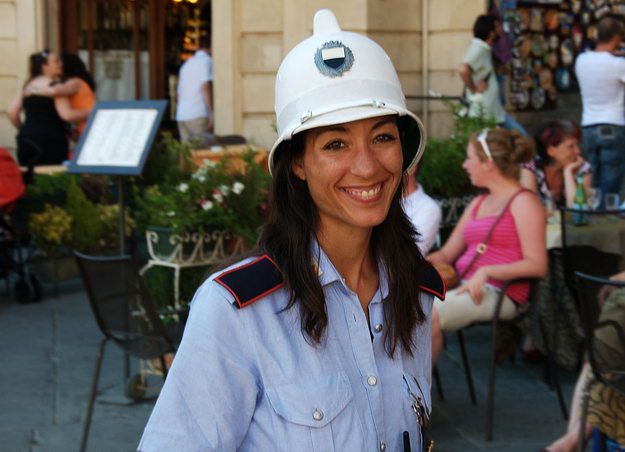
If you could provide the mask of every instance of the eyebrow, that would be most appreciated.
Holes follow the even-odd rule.
[[[332,125],[323,127],[318,130],[318,135],[328,132],[340,132],[345,133],[347,132],[347,128],[341,125]],[[395,116],[385,116],[373,125],[372,130],[377,129],[389,123],[394,123],[396,120]]]

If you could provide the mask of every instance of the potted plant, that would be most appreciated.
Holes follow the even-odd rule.
[[[117,254],[119,247],[118,216],[119,208],[117,204],[94,203],[87,196],[75,178],[71,178],[64,187],[61,194],[57,194],[58,198],[51,198],[57,205],[46,203],[41,210],[30,214],[28,224],[34,250],[34,263],[37,268],[37,272],[46,281],[56,284],[78,274],[72,253],[73,249],[90,254]],[[126,215],[126,236],[129,236],[134,224],[133,219]],[[58,186],[57,182],[46,185]]]
[[[258,229],[262,223],[267,194],[269,176],[253,159],[255,153],[249,152],[243,157],[246,163],[244,169],[234,170],[230,167],[227,156],[217,162],[206,160],[201,168],[193,168],[185,178],[173,178],[135,192],[135,199],[139,224],[148,234],[150,253],[159,259],[166,260],[180,259],[188,262],[192,262],[213,255],[215,246],[231,246],[231,241],[235,238],[241,239],[247,244],[253,243],[257,240]]]

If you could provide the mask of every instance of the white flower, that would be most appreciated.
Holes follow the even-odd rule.
[[[237,181],[236,183],[235,181],[232,187],[232,191],[236,194],[239,195],[243,191],[245,187],[243,183]]]
[[[192,175],[192,179],[198,180],[201,182],[203,182],[205,180],[206,168],[200,168]]]
[[[187,191],[189,187],[188,184],[184,183],[182,183],[178,185],[177,190],[184,193],[185,192]]]
[[[202,161],[203,165],[209,168],[215,167],[217,164],[217,163],[211,160],[207,159],[203,159]]]
[[[206,211],[209,210],[211,210],[213,207],[213,201],[203,200],[200,205],[201,205],[202,209]]]
[[[165,214],[170,217],[171,217],[175,216],[175,212],[173,211],[169,211]]]
[[[221,185],[220,184],[219,189],[224,196],[227,196],[231,190],[229,186],[225,185]]]
[[[215,191],[217,192],[213,193],[213,197],[218,203],[222,203],[224,198],[223,199],[223,195],[219,192]]]

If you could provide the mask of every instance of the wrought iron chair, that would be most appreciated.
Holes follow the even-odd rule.
[[[579,272],[575,273],[579,306],[584,334],[585,350],[595,379],[590,380],[586,389],[583,405],[578,446],[579,451],[585,450],[585,427],[588,410],[588,392],[592,384],[600,383],[612,389],[625,398],[625,324],[623,320],[625,313],[621,313],[620,322],[610,316],[602,316],[600,302],[604,288],[613,288],[619,290],[625,290],[625,281],[615,281]]]
[[[621,215],[623,211],[581,211],[574,209],[560,208],[561,247],[549,249],[550,283],[552,291],[552,319],[565,317],[563,301],[569,296],[575,303],[577,312],[581,315],[577,294],[577,285],[575,279],[575,272],[579,271],[596,276],[614,275],[622,266],[623,259],[620,252],[615,253],[607,251],[618,249],[619,244],[614,242],[622,240],[621,249],[625,248],[625,220]],[[550,337],[544,333],[546,339],[545,344],[548,350],[549,375],[559,391],[559,378],[556,360],[558,348],[558,322],[552,324]],[[564,279],[563,283],[557,279],[561,277]]]
[[[96,257],[74,252],[80,272],[95,319],[103,335],[99,343],[88,405],[83,428],[81,451],[86,450],[92,415],[97,392],[105,344],[111,340],[127,354],[142,360],[160,360],[160,372],[165,379],[167,370],[164,358],[165,354],[175,352],[180,334],[165,326],[161,319],[162,313],[156,311],[150,300],[146,289],[136,267],[129,256]],[[133,385],[142,384],[145,390],[144,372],[132,378],[128,383]],[[182,311],[168,311],[170,315],[179,316]],[[141,398],[141,393],[135,398]]]
[[[493,434],[494,405],[496,372],[496,351],[498,330],[502,323],[508,323],[513,322],[518,319],[507,321],[500,320],[500,315],[504,299],[505,293],[510,284],[522,281],[529,281],[535,288],[535,280],[530,279],[514,280],[506,281],[501,290],[497,299],[493,314],[493,319],[486,322],[477,322],[457,331],[457,336],[464,370],[470,397],[472,404],[476,405],[477,401],[471,368],[466,348],[463,331],[469,328],[480,325],[491,325],[491,336],[488,385],[486,403],[486,428],[485,437],[486,441],[491,441]]]

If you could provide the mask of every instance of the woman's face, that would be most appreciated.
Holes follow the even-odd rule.
[[[63,71],[63,67],[62,62],[58,54],[54,53],[50,53],[46,63],[42,65],[43,74],[49,77],[57,77],[61,75]]]
[[[468,175],[472,184],[477,187],[481,187],[487,171],[488,162],[481,160],[478,156],[474,142],[470,142],[467,147],[466,156],[462,166]]]
[[[561,143],[556,146],[548,146],[547,153],[556,164],[563,167],[570,163],[574,162],[579,157],[581,153],[578,140],[574,137],[566,137]]]
[[[393,197],[401,180],[403,158],[398,129],[395,116],[384,116],[315,129],[306,132],[304,155],[294,163],[292,169],[298,177],[306,182],[313,201],[318,211],[321,229],[325,231],[347,227],[363,229],[369,229],[383,222],[386,217]]]

